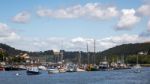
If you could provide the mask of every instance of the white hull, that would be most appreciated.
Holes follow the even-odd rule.
[[[27,74],[30,75],[36,75],[40,73],[38,67],[28,67],[27,70]]]
[[[67,71],[64,69],[59,69],[60,74],[61,73],[65,73]]]
[[[84,72],[86,70],[78,68],[77,67],[77,72]]]
[[[38,68],[41,70],[46,70],[48,69],[44,66],[39,66]]]
[[[140,73],[141,71],[141,67],[138,63],[137,65],[133,67],[134,70],[135,68],[134,73]]]
[[[49,74],[54,74],[59,73],[59,70],[57,69],[47,69]]]
[[[140,69],[141,67],[138,63],[137,65],[132,68],[136,69]]]

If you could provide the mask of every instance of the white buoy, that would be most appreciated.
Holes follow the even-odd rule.
[[[16,73],[16,76],[19,76],[19,73]]]

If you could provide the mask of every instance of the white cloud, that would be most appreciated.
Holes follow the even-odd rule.
[[[140,17],[139,17],[135,15],[136,11],[133,9],[123,9],[122,12],[122,16],[121,16],[119,21],[117,25],[117,29],[121,30],[124,29],[131,29],[133,25],[134,25],[138,22],[140,21]]]
[[[17,44],[19,44],[23,41],[19,39],[21,39],[21,38],[18,34],[9,28],[7,24],[3,23],[0,23],[0,43],[4,43],[14,47],[18,48],[19,45]],[[22,46],[20,44],[20,48],[21,46],[22,48],[19,49],[23,49],[24,48]]]
[[[9,28],[7,24],[1,23],[0,24],[0,42],[10,41],[15,40],[20,38],[21,37],[17,35],[14,31]]]
[[[138,41],[138,35],[134,35],[122,34],[124,35],[116,36],[108,37],[101,40],[102,41],[107,43],[108,42],[114,43],[117,44],[129,43],[129,42],[133,43]]]
[[[79,5],[76,5],[71,7],[58,9],[54,10],[50,9],[46,9],[42,8],[37,11],[37,15],[43,17],[59,18],[81,18],[79,17],[90,18],[105,19],[110,19],[108,18],[116,17],[118,15],[118,11],[117,11],[116,7],[112,6],[103,6],[97,3],[87,3],[87,4],[83,6]]]
[[[63,44],[63,49],[71,51],[80,51],[78,50],[86,51],[86,46],[88,42],[89,47],[89,51],[93,51],[94,39],[92,38],[88,38],[78,37],[69,39],[65,38],[60,38],[54,37],[56,38],[52,37],[43,39],[37,38],[28,38],[22,37],[19,39],[12,40],[7,40],[3,39],[3,43],[5,43],[14,47],[18,49],[30,51],[41,51],[53,49],[53,50],[57,50],[57,51],[61,49]],[[96,51],[102,51],[115,46],[118,45],[130,43],[137,43],[141,42],[150,41],[149,38],[150,40],[150,38],[137,35],[133,35],[123,34],[124,35],[114,36],[108,37],[100,39],[96,39]],[[1,38],[0,41],[2,41]],[[6,36],[5,38],[7,38]]]
[[[135,43],[149,41],[149,39],[144,37],[140,37],[139,35],[134,35],[122,34],[124,35],[117,36],[113,36],[101,39],[96,39],[96,47],[97,51],[100,51],[105,50],[109,48],[113,47],[117,45],[125,44],[130,43]],[[94,39],[90,38],[76,37],[78,38],[66,39],[61,39],[61,40],[59,39],[51,40],[50,42],[50,40],[45,43],[49,43],[51,45],[45,45],[50,47],[47,48],[51,49],[55,49],[59,50],[61,48],[60,45],[62,40],[65,41],[64,43],[63,41],[64,47],[64,49],[67,50],[81,50],[86,51],[86,46],[87,42],[89,46],[89,51],[93,51]],[[41,49],[44,46],[44,44],[43,46],[41,43],[37,45],[42,45]]]
[[[137,9],[137,12],[141,14],[142,15],[146,16],[150,16],[150,10],[149,12],[150,8],[150,5],[146,4],[144,5],[143,5]]]
[[[71,39],[71,42],[74,43],[88,43],[92,41],[93,39],[84,38],[80,37],[75,38]]]
[[[18,13],[17,15],[13,17],[13,22],[22,23],[27,23],[29,21],[30,17],[30,13],[25,11]]]
[[[148,31],[150,31],[150,20],[149,20],[147,25],[148,27]]]
[[[118,45],[132,43],[137,43],[142,42],[149,41],[149,38],[146,37],[142,37],[138,35],[134,35],[122,34],[124,35],[114,36],[108,37],[100,39],[96,39],[96,50],[98,51],[102,51],[115,46]],[[71,39],[69,40],[71,40],[71,44],[74,46],[67,46],[70,47],[69,49],[78,50],[82,49],[80,50],[86,51],[86,45],[88,41],[89,49],[91,51],[95,50],[93,48],[94,43],[94,39],[90,38],[86,38],[79,37]],[[66,46],[68,45],[64,45]]]

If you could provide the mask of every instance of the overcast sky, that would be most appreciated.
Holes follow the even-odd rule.
[[[96,39],[96,51],[102,51],[115,46],[118,45],[130,43],[135,43],[148,42],[150,39],[150,0],[0,0],[0,42],[7,44],[18,49],[30,51],[41,51],[54,49],[52,50],[58,50],[62,49],[72,51],[86,51],[86,44],[89,44],[90,51],[93,51],[93,40]]]

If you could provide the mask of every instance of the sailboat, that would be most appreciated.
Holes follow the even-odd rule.
[[[138,56],[137,54],[136,61],[136,65],[132,68],[136,69],[133,71],[136,73],[140,73],[141,72],[140,68],[141,70],[141,67],[139,63],[138,62]],[[137,53],[141,55],[144,53],[142,52]]]
[[[81,51],[79,51],[78,64],[76,71],[78,72],[82,72],[85,71],[84,68],[81,63]]]
[[[96,48],[95,43],[96,41],[94,39],[94,51],[93,60],[93,64],[90,64],[90,59],[89,55],[88,44],[87,45],[87,52],[88,60],[88,64],[86,68],[87,71],[98,71],[99,70],[97,65],[96,67],[95,60],[95,52]]]

